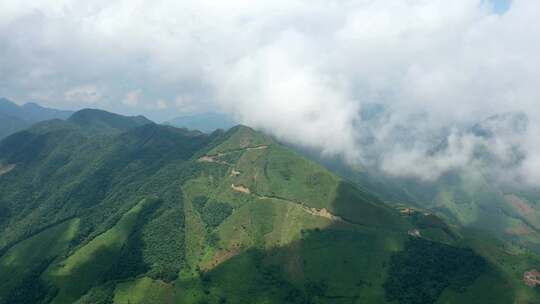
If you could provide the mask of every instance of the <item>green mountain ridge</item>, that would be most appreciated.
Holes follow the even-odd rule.
[[[208,134],[155,124],[141,117],[126,117],[95,110],[82,110],[66,121],[48,121],[7,137],[0,144],[0,303],[480,303],[535,302],[540,294],[522,284],[520,274],[536,262],[535,257],[520,253],[508,253],[482,235],[473,235],[457,226],[447,224],[435,215],[423,212],[404,214],[398,208],[388,205],[371,192],[341,178],[285,147],[271,137],[243,126]],[[501,257],[514,268],[498,266]]]
[[[97,109],[84,109],[76,112],[68,118],[68,122],[76,124],[84,128],[83,130],[87,132],[105,132],[124,131],[147,124],[151,124],[154,123],[143,116],[133,116],[129,117],[120,115]]]

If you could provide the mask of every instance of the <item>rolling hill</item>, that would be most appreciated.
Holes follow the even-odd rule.
[[[69,119],[45,121],[0,141],[0,303],[484,303],[525,303],[539,301],[540,292],[521,283],[521,274],[539,264],[538,256],[517,251],[485,235],[448,224],[438,216],[422,210],[388,205],[367,189],[354,185],[294,152],[268,136],[244,126],[208,134],[155,124],[141,117],[126,117],[97,110],[82,110]]]

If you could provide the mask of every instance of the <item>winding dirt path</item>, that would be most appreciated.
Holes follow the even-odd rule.
[[[232,190],[241,193],[254,196],[260,199],[272,199],[294,204],[300,206],[303,211],[311,215],[328,219],[335,222],[339,222],[351,225],[364,227],[369,226],[364,224],[352,222],[332,213],[327,208],[315,208],[307,206],[302,202],[293,201],[285,198],[265,196],[252,192],[247,186],[240,184],[231,184]],[[262,150],[267,149],[270,145],[261,145],[259,146],[246,147],[213,154],[208,154],[199,158],[198,161],[203,162],[219,163],[220,164],[226,165],[232,168],[231,176],[237,176],[241,174],[241,172],[236,170],[233,164],[217,159],[220,157],[240,151]]]
[[[231,187],[233,190],[241,193],[253,195],[259,199],[270,199],[282,201],[288,203],[294,204],[299,206],[304,212],[314,216],[322,217],[334,221],[341,222],[351,224],[355,224],[346,220],[339,216],[333,214],[325,208],[317,208],[309,207],[305,206],[305,204],[301,202],[297,202],[282,198],[265,196],[253,192],[247,187],[243,185],[238,185],[232,184]]]

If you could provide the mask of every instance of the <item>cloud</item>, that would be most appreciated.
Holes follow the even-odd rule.
[[[86,100],[92,100],[96,105],[118,111],[155,111],[152,115],[211,110],[230,112],[238,120],[271,133],[285,141],[317,149],[326,155],[340,155],[350,162],[376,167],[389,174],[434,179],[446,171],[474,165],[499,164],[494,169],[520,180],[538,184],[540,145],[540,110],[538,106],[540,81],[540,20],[540,2],[533,0],[514,0],[506,11],[486,0],[342,1],[327,0],[229,1],[161,1],[157,2],[120,0],[84,2],[71,0],[26,2],[7,0],[0,5],[0,74],[9,76],[0,85],[1,93],[22,100],[31,96],[47,96],[47,102],[83,107]],[[516,133],[501,119],[490,138],[472,132],[475,125],[506,113],[526,113],[528,124]],[[144,98],[128,98],[134,87],[144,91]]]
[[[121,102],[124,104],[131,107],[134,107],[138,105],[140,96],[142,92],[140,89],[136,89],[138,90],[134,90],[127,93],[123,101]]]
[[[85,85],[71,88],[64,92],[64,99],[71,102],[76,102],[84,104],[95,104],[101,100],[102,96],[98,89],[95,85]]]
[[[155,105],[156,108],[160,110],[166,109],[168,108],[168,104],[163,100],[158,100]]]
[[[186,94],[182,94],[177,96],[176,95],[175,101],[174,103],[179,112],[183,113],[187,113],[199,111],[200,109],[200,101],[198,102],[192,95]]]

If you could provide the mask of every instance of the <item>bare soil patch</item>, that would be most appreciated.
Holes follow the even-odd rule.
[[[530,215],[534,214],[534,209],[526,202],[518,197],[514,195],[506,195],[505,197],[508,202],[513,206],[523,215]]]
[[[9,172],[15,168],[17,166],[14,164],[8,164],[6,165],[0,164],[0,176],[5,174]]]
[[[246,187],[243,185],[239,185],[231,184],[231,188],[235,191],[247,194],[249,194],[251,193],[250,189]]]
[[[312,215],[318,216],[321,217],[326,218],[333,221],[343,221],[343,219],[342,218],[331,213],[325,208],[320,209],[304,207],[304,211]]]
[[[421,234],[419,230],[417,229],[413,229],[408,231],[408,235],[418,238],[422,237],[421,236]]]
[[[266,145],[259,145],[261,146],[250,147],[244,148],[249,151],[250,150],[261,150],[266,149],[270,146]]]
[[[521,224],[518,226],[511,227],[505,230],[506,233],[513,235],[518,235],[520,236],[527,235],[535,232],[524,224]]]
[[[236,170],[233,168],[232,168],[230,176],[238,176],[242,173],[241,172]]]
[[[524,273],[523,280],[527,286],[534,288],[534,287],[539,286],[540,286],[540,271],[536,270],[531,270],[529,271]]]
[[[200,158],[197,160],[200,162],[216,162],[215,158],[211,156],[204,156]]]

